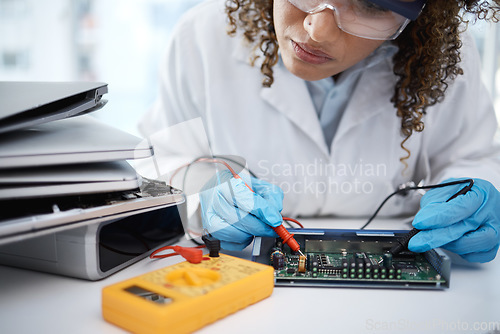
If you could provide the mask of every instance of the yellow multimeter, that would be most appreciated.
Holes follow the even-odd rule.
[[[220,257],[210,257],[198,264],[184,262],[155,271],[106,287],[102,291],[102,312],[105,320],[118,326],[135,333],[189,333],[271,295],[274,285],[274,272],[273,267],[226,255],[220,253]]]

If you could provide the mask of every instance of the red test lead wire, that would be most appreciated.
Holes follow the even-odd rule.
[[[297,241],[293,238],[293,234],[290,234],[286,228],[282,224],[276,227],[272,227],[273,229],[283,241],[286,244],[293,250],[291,251],[297,252],[301,255],[304,256],[304,255],[300,250],[300,246]],[[295,220],[290,218],[284,217],[282,218],[285,220],[289,220],[297,222],[298,224],[302,226],[302,225]],[[242,180],[246,186],[250,191],[254,192],[252,188]],[[237,174],[233,174],[234,178],[241,179],[241,177]]]
[[[276,227],[273,227],[273,229],[283,241],[286,244],[295,252],[298,252],[300,255],[305,256],[300,250],[300,246],[297,241],[293,237],[293,235],[288,232],[282,224]],[[243,180],[231,167],[229,164],[222,160],[218,159],[204,158],[201,158],[194,161],[197,162],[201,162],[218,163],[222,164],[230,171],[234,178],[241,179],[246,186],[250,191],[254,192],[252,188],[247,184]],[[284,220],[292,221],[296,223],[300,226],[303,227],[299,222],[291,218],[283,217]],[[176,173],[182,168],[190,164],[183,166],[176,170],[172,176],[171,180]]]
[[[286,244],[293,250],[291,251],[297,252],[301,255],[304,256],[304,255],[300,250],[300,246],[297,241],[293,238],[293,234],[290,234],[286,228],[282,224],[276,227],[273,227],[273,229],[283,241]],[[242,180],[246,186],[250,191],[254,192],[252,188]],[[233,173],[233,176],[238,179],[242,179],[241,178],[238,174]],[[284,219],[294,221],[293,219],[285,217],[282,218]],[[299,225],[301,225],[300,222]]]
[[[180,255],[188,261],[188,262],[196,264],[201,262],[203,258],[203,251],[199,248],[205,248],[204,244],[199,246],[195,247],[168,246],[162,247],[156,250],[150,254],[150,259],[164,258],[177,255]],[[157,254],[166,250],[173,250],[173,252],[168,254]]]
[[[297,252],[301,255],[304,256],[304,255],[300,250],[300,246],[297,241],[293,238],[293,234],[290,234],[283,225],[283,224],[280,225],[276,227],[273,227],[273,229],[283,241],[286,244],[293,250],[291,251]]]

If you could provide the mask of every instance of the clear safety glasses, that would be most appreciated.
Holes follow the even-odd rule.
[[[392,40],[399,36],[399,35],[411,20],[397,13],[366,0],[289,0],[287,1],[301,11],[311,14],[319,13],[325,10],[330,10],[333,12],[338,28],[345,32],[358,37],[375,40]]]

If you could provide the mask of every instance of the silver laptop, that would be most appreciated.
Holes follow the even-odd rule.
[[[106,84],[1,83],[0,88],[0,245],[0,263],[89,279],[100,279],[139,260],[160,245],[173,242],[183,235],[182,223],[185,216],[185,199],[182,193],[161,182],[141,178],[125,160],[150,157],[154,150],[146,141],[104,124],[85,114],[103,106],[101,97],[107,90]]]
[[[107,84],[103,83],[89,82],[6,82],[0,82],[0,133],[11,131],[56,120],[83,114],[102,108],[107,101],[101,98],[108,91]]]
[[[122,160],[145,158],[153,155],[153,147],[144,140],[98,121],[90,115],[75,117],[56,121],[6,133],[0,135],[0,169],[9,168],[34,167],[41,166]]]
[[[160,181],[143,179],[140,188],[128,191],[94,194],[86,194],[74,196],[44,197],[35,199],[0,200],[0,245],[32,237],[88,225],[101,218],[111,219],[118,216],[122,217],[128,214],[149,211],[172,205],[177,205],[185,202],[184,194]]]
[[[114,161],[79,165],[69,165],[22,169],[10,169],[2,170],[0,177],[0,200],[7,199],[23,199],[27,198],[38,199],[39,197],[58,196],[64,196],[122,191],[135,189],[140,187],[141,183],[141,179],[130,165],[125,161]]]
[[[131,192],[44,199],[37,201],[0,201],[0,264],[49,272],[74,277],[93,280],[104,278],[147,256],[156,248],[176,242],[184,233],[183,225],[186,219],[185,200],[181,192],[161,183],[145,179],[140,189]],[[8,216],[9,212],[2,209],[17,207],[23,208],[22,212]]]

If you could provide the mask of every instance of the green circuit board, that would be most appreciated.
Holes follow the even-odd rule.
[[[387,284],[436,285],[445,284],[446,280],[442,276],[429,261],[425,254],[406,251],[394,256],[387,251],[389,244],[378,243],[374,247],[371,243],[342,242],[315,240],[305,240],[306,247],[302,247],[305,256],[300,256],[278,242],[270,251],[269,258],[269,264],[275,268],[275,276],[278,281],[292,281],[297,283],[315,281],[347,283],[365,284],[369,285],[375,283]]]
[[[300,270],[299,265],[300,256],[296,255],[286,255],[285,264],[283,267],[275,267],[275,276],[280,278],[303,279],[340,280],[397,280],[401,282],[408,281],[430,282],[435,283],[436,281],[445,282],[441,276],[429,263],[422,254],[416,254],[414,257],[401,259],[392,260],[392,264],[388,265],[384,264],[384,257],[380,254],[369,254],[365,253],[345,254],[306,253],[305,269]]]

